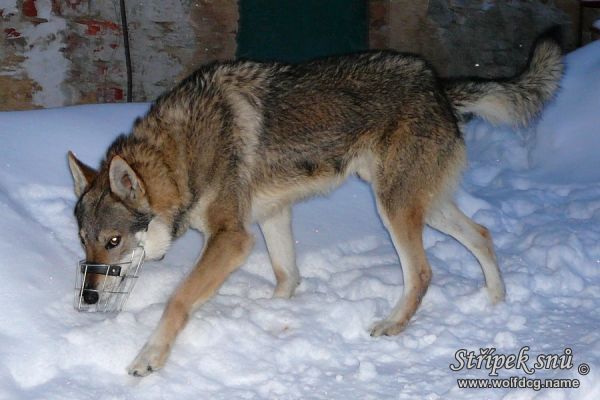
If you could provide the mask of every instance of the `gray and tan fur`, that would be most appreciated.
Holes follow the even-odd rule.
[[[75,211],[88,262],[115,263],[137,245],[143,244],[150,259],[163,257],[172,240],[191,228],[203,231],[207,240],[200,260],[170,298],[160,323],[129,368],[131,375],[143,376],[163,366],[175,340],[192,312],[214,295],[226,278],[244,263],[254,243],[248,227],[257,221],[265,238],[277,283],[273,296],[290,298],[299,282],[291,228],[291,204],[301,199],[331,190],[355,173],[372,185],[381,218],[390,233],[401,263],[404,282],[403,294],[387,319],[373,325],[372,336],[398,334],[409,322],[426,291],[432,276],[421,237],[425,224],[457,238],[480,262],[492,302],[502,301],[505,291],[488,230],[465,216],[454,204],[451,196],[465,164],[465,145],[455,117],[469,112],[501,123],[527,123],[555,92],[562,68],[560,48],[549,39],[538,44],[528,69],[514,80],[481,82],[470,81],[440,82],[428,64],[419,58],[391,52],[375,52],[324,59],[298,65],[264,64],[244,61],[212,64],[201,68],[157,100],[145,117],[136,122],[131,135],[119,137],[110,147],[98,171],[89,168],[68,153],[78,199]],[[85,287],[94,288],[95,282],[90,278]]]

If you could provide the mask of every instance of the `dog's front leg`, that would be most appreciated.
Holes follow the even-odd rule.
[[[146,344],[128,368],[130,374],[136,376],[144,376],[164,366],[177,335],[185,325],[193,310],[211,298],[228,276],[243,263],[250,251],[253,241],[252,237],[246,232],[232,231],[222,231],[208,239],[206,247],[202,256],[195,268],[171,297],[158,325]]]

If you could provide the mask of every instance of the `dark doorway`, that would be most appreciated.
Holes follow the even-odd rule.
[[[239,5],[240,19],[239,23],[237,57],[261,61],[273,61],[296,62],[323,56],[355,52],[368,49],[367,5],[366,0],[240,0]]]

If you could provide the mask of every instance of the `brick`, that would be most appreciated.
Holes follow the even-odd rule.
[[[35,0],[24,0],[22,4],[22,14],[28,17],[37,17],[38,15],[37,9],[35,4]]]

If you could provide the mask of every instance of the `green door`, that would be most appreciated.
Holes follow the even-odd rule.
[[[237,57],[261,61],[300,62],[309,59],[330,55],[355,52],[368,49],[367,5],[365,0],[239,0],[240,20],[237,41]]]

